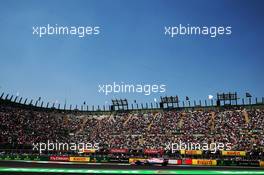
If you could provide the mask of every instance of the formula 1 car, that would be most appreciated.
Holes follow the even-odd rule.
[[[168,164],[168,160],[163,158],[150,158],[148,159],[139,159],[132,162],[131,165],[156,165],[167,166]]]

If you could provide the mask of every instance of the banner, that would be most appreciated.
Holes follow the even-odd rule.
[[[246,156],[246,152],[244,151],[222,151],[222,155],[225,156]]]
[[[156,150],[158,149],[145,149],[144,152],[144,154],[163,154],[164,150],[160,149]]]
[[[96,151],[96,149],[80,149],[79,152],[82,153],[95,153]]]
[[[192,164],[195,165],[206,165],[213,166],[217,165],[217,161],[216,160],[212,160],[200,159],[192,159]]]
[[[69,157],[67,156],[51,156],[50,155],[49,160],[54,161],[69,161]]]
[[[144,161],[147,159],[141,158],[129,158],[129,163],[136,162],[137,160]]]
[[[185,155],[183,154],[190,155],[202,155],[202,151],[200,150],[180,150],[180,154]]]
[[[110,153],[127,153],[128,151],[128,149],[120,149],[114,148],[110,150]]]
[[[90,157],[70,157],[69,161],[70,159],[70,161],[79,162],[89,162],[90,161]]]

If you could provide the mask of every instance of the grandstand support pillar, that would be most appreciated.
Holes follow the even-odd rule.
[[[70,105],[70,110],[72,110],[72,105]]]
[[[36,108],[38,104],[38,100],[36,100],[35,104]]]
[[[137,108],[138,110],[139,108],[138,103],[136,104]]]
[[[5,98],[5,100],[7,100],[9,95],[8,93]]]
[[[196,101],[194,99],[194,106],[196,106]]]
[[[151,101],[151,109],[153,109],[153,105]]]
[[[12,95],[9,100],[12,101],[13,97],[13,95]]]
[[[255,100],[255,104],[258,104],[258,100],[256,96]]]
[[[21,97],[19,101],[19,103],[21,103],[23,98]]]
[[[148,109],[148,103],[146,103],[146,109]]]
[[[199,100],[199,105],[202,106],[201,100]]]
[[[242,105],[245,105],[244,98],[242,98]]]
[[[264,104],[264,97],[262,97],[262,104]]]
[[[16,101],[18,97],[19,96],[16,96],[13,102],[17,103],[16,102]]]
[[[132,103],[131,106],[132,111],[134,108]]]
[[[214,106],[213,102],[213,98],[211,101],[211,106]]]
[[[4,93],[2,93],[0,98],[3,99]]]
[[[188,103],[189,107],[191,107],[191,104],[189,100]]]
[[[24,102],[25,105],[27,101],[27,97]]]
[[[185,104],[183,100],[182,104],[184,108],[185,106]]]
[[[145,108],[143,107],[143,103],[141,103],[141,109]]]
[[[205,100],[205,105],[207,108],[207,100]]]

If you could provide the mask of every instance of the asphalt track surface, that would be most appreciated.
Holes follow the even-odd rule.
[[[133,166],[125,164],[119,164],[115,163],[107,164],[68,163],[62,162],[43,162],[21,161],[0,161],[0,174],[31,175],[35,174],[44,175],[62,174],[67,175],[80,174],[264,174],[264,168],[256,167],[235,167],[227,166],[223,167],[213,166],[214,167],[206,166],[189,166],[185,165],[167,166]]]

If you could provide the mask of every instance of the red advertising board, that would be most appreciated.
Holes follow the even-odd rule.
[[[144,154],[163,154],[164,150],[160,149],[145,149],[144,152]]]
[[[128,149],[122,149],[114,148],[109,151],[112,153],[127,153],[128,151]]]
[[[67,156],[51,156],[50,155],[49,160],[54,161],[69,161],[69,157]]]

